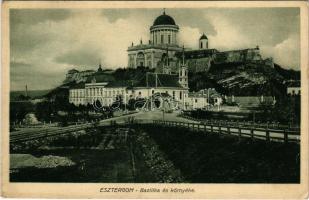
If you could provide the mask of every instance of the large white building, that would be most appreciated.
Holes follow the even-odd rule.
[[[99,100],[102,106],[110,106],[121,98],[123,102],[127,104],[130,99],[152,99],[156,96],[157,99],[159,94],[165,94],[171,97],[172,100],[177,103],[178,108],[184,108],[185,102],[188,96],[188,74],[186,66],[181,67],[178,74],[148,73],[144,74],[136,83],[130,84],[126,81],[116,81],[111,73],[107,73],[103,71],[100,64],[98,71],[88,77],[85,83],[79,83],[72,86],[69,90],[69,101],[75,105],[82,105],[93,104]]]
[[[223,102],[223,100],[220,94],[213,88],[209,88],[207,89],[201,90],[197,92],[193,92],[189,93],[188,97],[186,100],[186,109],[199,109],[206,108],[211,105],[218,106],[220,106]]]

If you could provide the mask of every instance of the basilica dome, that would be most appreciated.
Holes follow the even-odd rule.
[[[153,26],[162,25],[176,25],[175,20],[170,16],[165,14],[165,12],[163,12],[163,14],[157,17],[154,22],[153,25]]]
[[[175,21],[171,16],[167,15],[164,10],[162,14],[155,19],[153,24],[150,28],[150,44],[159,45],[169,45],[176,46],[178,45],[177,40],[177,34],[179,29],[178,25],[176,25]]]

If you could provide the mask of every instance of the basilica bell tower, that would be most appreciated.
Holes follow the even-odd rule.
[[[182,61],[179,68],[179,83],[182,87],[187,88],[188,88],[188,68],[185,62],[185,56],[184,47],[183,45],[182,56]]]

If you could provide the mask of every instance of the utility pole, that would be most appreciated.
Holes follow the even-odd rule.
[[[182,57],[182,61],[183,67],[185,64],[185,59],[184,48],[184,44],[183,46]]]

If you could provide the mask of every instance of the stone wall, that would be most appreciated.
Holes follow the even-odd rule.
[[[248,49],[240,50],[228,51],[217,53],[215,54],[214,58],[214,62],[215,64],[232,63],[243,62],[254,61],[258,61],[262,60],[258,47],[253,49]]]
[[[208,71],[211,65],[212,58],[210,57],[203,57],[205,58],[190,59],[187,61],[188,69],[191,72],[195,72]]]

